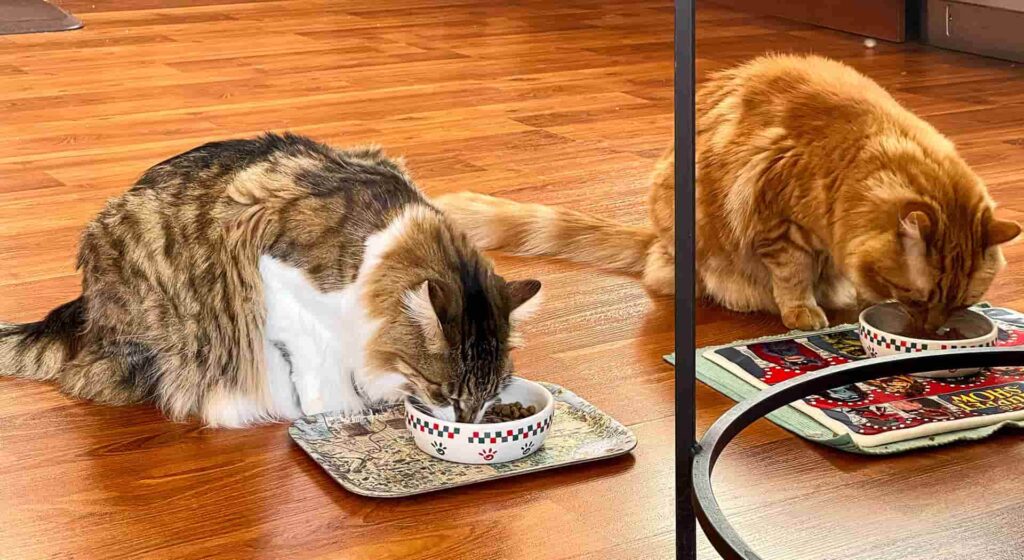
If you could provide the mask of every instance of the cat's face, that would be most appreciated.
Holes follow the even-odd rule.
[[[964,204],[941,209],[930,203],[917,201],[901,204],[888,219],[883,210],[879,226],[854,245],[851,272],[861,298],[867,303],[897,300],[910,312],[917,324],[932,331],[942,326],[952,313],[981,301],[997,273],[1006,264],[999,246],[1017,237],[1022,229],[1017,223],[993,218],[989,205],[982,205],[973,210]]]
[[[391,326],[391,337],[403,342],[390,344],[394,368],[407,379],[407,391],[430,408],[434,415],[443,419],[464,422],[478,422],[514,373],[509,351],[518,344],[517,324],[535,310],[539,302],[540,282],[535,280],[506,281],[485,266],[468,265],[460,272],[458,280],[426,280],[407,290],[402,299],[404,319]]]

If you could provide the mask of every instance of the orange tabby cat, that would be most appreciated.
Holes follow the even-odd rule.
[[[697,105],[697,260],[699,293],[733,310],[776,312],[788,327],[809,330],[828,326],[823,308],[845,309],[886,300],[900,300],[925,328],[935,329],[955,310],[979,301],[1004,263],[999,246],[1019,236],[1020,225],[993,217],[993,204],[981,179],[969,169],[948,139],[900,105],[879,85],[842,63],[814,56],[765,56],[713,76],[699,89]],[[577,214],[535,205],[520,205],[461,194],[442,198],[442,207],[486,247],[538,254],[556,254],[609,264],[632,262],[632,272],[646,272],[638,259],[653,245],[640,242],[653,236],[651,228],[623,229],[614,245],[602,225],[598,243],[589,238],[579,217],[576,228],[565,227],[563,217]],[[670,195],[654,196],[652,191],[652,214],[671,205]],[[618,245],[621,255],[608,254]]]

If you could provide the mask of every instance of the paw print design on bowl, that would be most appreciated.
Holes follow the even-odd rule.
[[[493,460],[496,454],[495,450],[491,448],[483,449],[479,454],[485,461],[489,461]]]
[[[516,402],[536,408],[537,412],[525,418],[500,422],[478,423],[463,423],[435,418],[416,398],[408,397],[405,402],[405,425],[417,448],[436,459],[463,464],[495,464],[513,461],[527,456],[543,448],[545,439],[550,432],[555,414],[555,401],[550,391],[538,383],[514,376],[500,392],[497,398],[502,402]],[[440,453],[438,443],[444,446],[444,454]]]
[[[440,456],[444,456],[447,449],[444,444],[435,441],[431,444],[435,452]]]

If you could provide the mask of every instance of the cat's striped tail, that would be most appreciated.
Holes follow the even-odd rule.
[[[553,256],[640,276],[644,273],[649,249],[657,239],[657,233],[650,227],[624,225],[607,219],[557,207],[520,202],[469,192],[461,192],[433,198],[434,203],[461,227],[475,243],[485,250],[498,250],[524,255]]]
[[[56,377],[64,363],[74,355],[85,321],[83,301],[79,298],[52,310],[42,321],[24,324],[12,324],[0,323],[0,375],[14,376],[40,380],[48,380]]]

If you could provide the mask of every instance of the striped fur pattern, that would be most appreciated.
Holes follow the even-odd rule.
[[[697,258],[699,295],[735,311],[765,311],[779,314],[788,327],[809,330],[828,326],[824,309],[851,309],[891,299],[903,303],[924,329],[940,326],[952,311],[978,302],[1005,263],[999,246],[1019,236],[1019,224],[993,217],[994,205],[982,180],[970,169],[947,138],[901,106],[876,83],[842,63],[815,56],[765,56],[709,77],[697,95]],[[672,282],[669,265],[675,256],[668,239],[673,233],[672,161],[663,161],[649,199],[652,228],[629,228],[564,210],[460,193],[437,202],[484,247],[534,254],[551,254],[584,260],[643,275],[648,286]]]
[[[288,375],[338,376],[316,387],[343,386],[390,400],[412,392],[437,409],[454,409],[460,418],[476,415],[511,373],[510,348],[516,337],[513,313],[530,307],[541,286],[537,281],[505,281],[476,247],[424,198],[400,165],[375,149],[337,150],[296,135],[267,135],[260,138],[209,143],[150,168],[129,192],[112,199],[85,230],[77,263],[83,274],[82,295],[34,324],[0,326],[0,374],[55,381],[68,395],[113,404],[153,402],[175,421],[196,415],[212,425],[236,425],[295,417],[301,410],[275,401],[267,362],[277,364]],[[359,310],[360,324],[341,318],[323,323],[365,330],[346,371],[292,371],[300,364],[318,362],[277,340],[268,340],[263,276],[269,263],[294,272],[316,295],[343,294],[348,306],[317,310],[325,315]],[[319,328],[328,343],[346,334]],[[406,303],[415,295],[426,308],[412,310]],[[245,414],[222,410],[245,402]],[[342,403],[351,411],[367,403]],[[302,413],[321,412],[304,404]]]
[[[823,308],[845,309],[886,300],[902,301],[925,328],[938,328],[954,310],[980,301],[1004,261],[999,246],[1020,233],[1017,223],[996,219],[985,185],[958,155],[953,144],[928,124],[902,107],[878,84],[840,62],[812,56],[765,56],[711,77],[698,95],[698,270],[705,294],[733,310],[778,312],[788,327],[809,330],[828,325]]]

